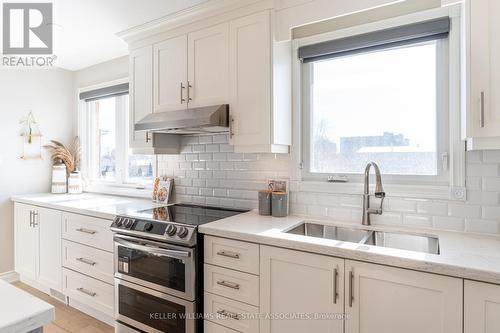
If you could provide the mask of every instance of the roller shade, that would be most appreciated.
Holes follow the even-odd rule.
[[[447,38],[450,30],[450,21],[449,17],[445,17],[436,19],[415,23],[353,36],[305,46],[298,48],[298,57],[304,62],[310,62],[370,51],[395,47],[414,43]]]
[[[81,100],[90,101],[98,99],[107,97],[124,95],[129,93],[129,83],[125,83],[93,90],[80,93],[79,98]]]

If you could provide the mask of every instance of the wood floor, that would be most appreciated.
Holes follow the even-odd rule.
[[[20,282],[13,283],[13,285],[51,304],[55,307],[55,320],[51,323],[45,326],[44,327],[44,333],[113,333],[114,329],[110,326],[58,301],[47,295],[27,285]]]

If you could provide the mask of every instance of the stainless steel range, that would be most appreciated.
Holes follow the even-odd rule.
[[[138,212],[131,215],[116,217],[110,228],[114,231],[115,295],[115,313],[117,332],[134,332],[138,330],[148,332],[194,333],[202,331],[201,318],[202,309],[203,247],[203,239],[199,235],[197,229],[199,225],[246,212],[241,210],[183,204],[176,204]]]

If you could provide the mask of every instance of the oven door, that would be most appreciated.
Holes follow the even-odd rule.
[[[189,248],[178,246],[122,235],[114,235],[115,273],[115,277],[124,280],[168,294],[192,301],[195,301],[195,288],[196,252],[195,248]]]
[[[196,328],[195,312],[197,303],[188,301],[175,297],[131,283],[117,279],[115,279],[115,319],[119,322],[121,322],[143,331],[150,333],[162,332],[177,333],[194,333]]]

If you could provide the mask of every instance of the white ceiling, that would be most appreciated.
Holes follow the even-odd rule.
[[[127,29],[151,21],[203,2],[208,0],[53,0],[54,22],[54,54],[58,57],[55,66],[70,70],[77,70],[128,54],[127,45],[114,34]]]

